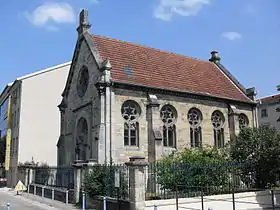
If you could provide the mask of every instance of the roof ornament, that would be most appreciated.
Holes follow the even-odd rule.
[[[107,58],[103,63],[102,65],[104,70],[110,70],[112,67],[110,60]]]
[[[218,55],[218,52],[214,50],[214,51],[211,52],[211,58],[208,60],[215,63],[219,63],[221,59]]]
[[[78,34],[82,34],[90,29],[91,26],[88,21],[88,11],[83,9],[80,13],[79,18],[79,25],[77,29],[78,33]]]

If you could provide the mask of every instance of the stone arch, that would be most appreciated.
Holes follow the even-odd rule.
[[[91,130],[89,117],[88,113],[84,112],[82,112],[77,116],[75,126],[74,144],[75,150],[74,149],[75,156],[75,160],[79,160],[86,161],[88,158],[89,160],[90,150],[91,147],[90,142]]]

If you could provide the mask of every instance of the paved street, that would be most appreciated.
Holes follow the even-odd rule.
[[[30,195],[25,194],[21,195],[16,195],[16,193],[6,188],[0,188],[0,210],[4,210],[7,208],[5,208],[7,203],[10,203],[10,210],[50,210],[75,209],[71,206],[67,206],[66,208],[65,204],[56,201],[52,201],[48,199],[45,199],[43,203],[38,196],[35,197]]]

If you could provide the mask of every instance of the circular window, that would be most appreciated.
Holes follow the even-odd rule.
[[[242,129],[247,126],[249,125],[249,121],[247,116],[244,114],[240,114],[239,117],[239,128]]]
[[[177,117],[177,113],[174,107],[170,105],[164,105],[161,110],[160,112],[160,116],[162,120],[165,125],[170,125],[175,124],[176,119]]]
[[[79,78],[78,76],[77,91],[79,96],[82,97],[84,96],[87,90],[89,82],[89,74],[88,70],[86,66],[84,66],[80,69]]]
[[[195,108],[193,108],[189,110],[188,115],[188,120],[191,127],[195,128],[199,126],[200,126],[202,119],[202,113],[200,112],[201,111]]]
[[[137,121],[141,113],[141,111],[140,107],[135,101],[129,100],[123,103],[121,110],[122,116],[124,119],[125,120],[129,122]]]
[[[225,119],[224,118],[223,114],[219,111],[214,111],[212,114],[211,118],[212,124],[214,128],[215,129],[219,129],[223,127]]]

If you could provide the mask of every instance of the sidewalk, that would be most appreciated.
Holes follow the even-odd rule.
[[[42,199],[42,197],[38,196],[34,196],[33,194],[21,193],[18,195],[16,195],[16,193],[14,190],[6,188],[4,190],[2,187],[1,191],[6,193],[7,194],[16,196],[16,198],[26,202],[31,203],[35,205],[37,205],[45,209],[60,210],[75,210],[79,209],[74,206],[75,205],[69,204],[67,205],[64,203],[46,198]]]

